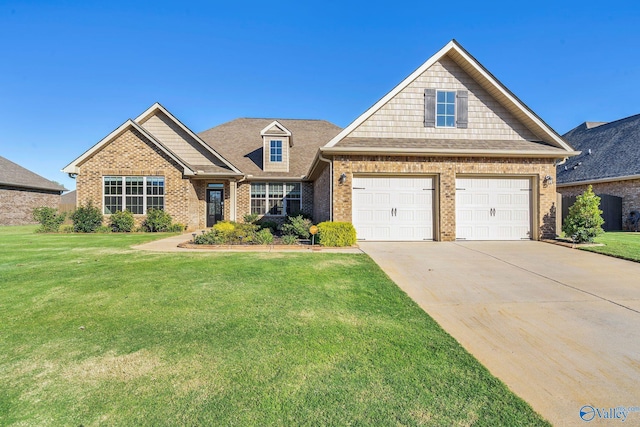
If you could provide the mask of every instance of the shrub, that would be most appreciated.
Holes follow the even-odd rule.
[[[265,245],[271,244],[273,241],[273,235],[270,230],[271,229],[266,228],[259,230],[255,235],[255,242],[256,244]]]
[[[110,220],[110,227],[113,232],[131,232],[134,227],[134,216],[130,211],[126,210],[124,211],[117,211],[111,215]]]
[[[564,233],[578,243],[587,242],[592,242],[595,237],[604,233],[601,225],[605,222],[601,216],[603,211],[599,209],[600,201],[600,197],[594,194],[591,184],[582,195],[577,196],[575,203],[569,209],[569,213],[564,222],[562,229]]]
[[[142,225],[145,231],[150,232],[163,232],[168,231],[171,226],[172,222],[172,218],[168,213],[163,210],[159,209],[149,209],[147,213],[147,218],[143,221]]]
[[[284,235],[293,235],[297,237],[304,238],[306,239],[310,237],[309,229],[312,224],[311,220],[300,214],[296,216],[288,216],[285,223],[282,227],[282,231]]]
[[[51,232],[58,232],[60,226],[64,221],[66,217],[66,213],[58,213],[57,208],[47,207],[39,207],[34,209],[32,215],[35,221],[41,224],[39,228],[35,231],[44,233]]]
[[[260,221],[256,224],[261,228],[259,229],[269,229],[273,235],[277,231],[278,227],[278,223],[274,221],[267,220],[265,221]]]
[[[297,236],[291,235],[283,235],[281,239],[282,239],[282,243],[285,245],[294,245],[298,243],[298,239]]]
[[[217,222],[212,228],[212,232],[213,231],[220,233],[232,233],[235,228],[235,224],[229,221],[219,221],[221,222]]]
[[[244,222],[247,223],[254,224],[258,221],[259,215],[254,213],[249,213],[251,214],[245,214],[243,217]]]
[[[229,243],[231,244],[246,243],[250,243],[255,242],[258,229],[258,226],[254,224],[235,224],[235,228],[228,238],[230,238]]]
[[[222,221],[215,224],[209,232],[195,238],[194,241],[197,244],[229,244],[252,243],[257,241],[257,234],[258,226],[254,224],[237,223],[228,221]],[[263,239],[267,239],[267,237],[263,235]]]
[[[74,232],[92,233],[96,231],[96,229],[102,225],[103,216],[99,208],[92,205],[92,202],[88,202],[85,206],[80,206],[70,215],[73,222]]]
[[[182,224],[178,223],[173,223],[168,229],[167,231],[170,232],[182,232],[186,230],[186,226]]]
[[[318,225],[319,244],[323,246],[329,246],[338,247],[351,246],[356,243],[356,231],[352,224],[347,222],[323,222]]]
[[[210,245],[216,245],[223,244],[224,242],[221,236],[212,229],[212,230],[204,234],[198,235],[195,237],[194,242],[195,244]]]

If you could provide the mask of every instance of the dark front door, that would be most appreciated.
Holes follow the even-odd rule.
[[[207,227],[211,227],[217,222],[223,220],[223,208],[224,204],[223,189],[207,189]]]

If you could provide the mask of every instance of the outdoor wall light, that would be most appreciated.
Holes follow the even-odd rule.
[[[547,186],[553,183],[553,179],[552,176],[548,175],[546,175],[543,180],[543,185],[546,186]]]
[[[343,172],[340,176],[338,181],[340,185],[342,185],[346,182],[347,178],[347,175],[344,173]]]

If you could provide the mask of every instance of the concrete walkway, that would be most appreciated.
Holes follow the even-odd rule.
[[[626,420],[625,425],[640,425],[640,264],[545,243],[530,242],[399,243],[363,242],[359,246],[375,260],[399,286],[485,366],[554,425],[582,425],[591,420],[609,424]],[[620,406],[637,408],[637,412],[609,411]]]
[[[310,253],[363,253],[359,247],[337,248],[329,248],[317,246],[303,245],[265,245],[229,246],[194,248],[185,248],[177,246],[193,239],[193,232],[187,233],[166,238],[139,245],[132,246],[133,249],[158,252],[259,252],[287,252]],[[196,231],[199,235],[202,231]]]

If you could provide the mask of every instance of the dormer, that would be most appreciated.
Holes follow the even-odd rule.
[[[289,172],[289,155],[290,149],[293,145],[292,136],[291,132],[276,120],[271,123],[262,130],[261,134],[263,141],[263,170],[266,172]]]

